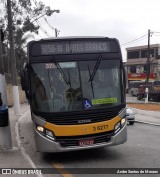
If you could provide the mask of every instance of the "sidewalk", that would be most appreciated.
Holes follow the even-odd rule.
[[[12,142],[12,148],[13,149],[4,151],[0,150],[0,164],[1,170],[5,168],[9,169],[12,168],[16,169],[17,168],[32,168],[28,161],[25,159],[21,152],[21,150],[19,146],[18,148],[17,139],[17,135],[15,129],[18,120],[20,116],[21,116],[29,109],[29,105],[27,104],[22,104],[21,107],[21,115],[17,116],[14,114],[14,110],[13,107],[9,108],[9,117],[11,130]],[[13,177],[19,177],[23,175],[17,174],[12,174]],[[8,174],[9,175],[0,174],[0,176],[12,176]],[[28,175],[23,174],[24,177],[26,176],[27,177]],[[35,175],[29,175],[35,177],[37,176]]]
[[[134,108],[132,108],[135,114],[135,121],[139,122],[144,123],[155,125],[160,126],[160,112],[158,111],[152,111],[142,110]]]
[[[135,121],[137,122],[146,123],[154,125],[159,125],[160,127],[160,103],[158,102],[153,102],[149,101],[148,103],[145,103],[145,99],[141,100],[137,100],[137,97],[134,97],[127,94],[126,97],[126,101],[128,105],[132,108],[135,114]]]

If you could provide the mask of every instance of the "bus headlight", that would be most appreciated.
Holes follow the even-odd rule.
[[[44,127],[40,126],[37,126],[36,128],[39,132],[44,133]]]
[[[121,127],[123,127],[124,126],[126,122],[126,118],[122,118],[121,121]]]
[[[115,126],[115,133],[116,133],[124,126],[126,122],[126,118],[122,118],[120,122],[118,122]]]

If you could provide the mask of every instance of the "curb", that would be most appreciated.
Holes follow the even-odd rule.
[[[153,123],[149,122],[139,121],[135,120],[135,122],[145,124],[156,126],[160,126],[160,124]]]
[[[160,105],[160,102],[151,102],[145,103],[144,101],[142,102],[138,101],[140,102],[136,101],[126,101],[127,104],[146,104],[147,106],[147,104]]]

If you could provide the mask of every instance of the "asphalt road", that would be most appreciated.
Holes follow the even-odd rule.
[[[136,123],[132,126],[128,125],[128,141],[124,144],[117,146],[98,149],[81,151],[52,154],[45,154],[36,152],[36,149],[34,139],[31,119],[28,117],[20,121],[20,135],[21,139],[20,139],[22,147],[24,148],[25,152],[31,159],[37,168],[56,168],[59,174],[49,175],[43,175],[44,177],[48,177],[52,176],[56,177],[60,176],[69,177],[76,176],[76,177],[83,176],[81,174],[73,174],[73,169],[80,168],[85,169],[89,167],[88,174],[82,174],[84,176],[97,176],[95,177],[102,176],[111,176],[113,177],[118,175],[116,174],[92,174],[96,168],[156,168],[160,168],[160,140],[159,136],[160,132],[160,128],[155,126]],[[121,173],[120,177],[126,176],[140,177],[139,176],[143,177],[147,174],[128,174],[122,175]],[[59,167],[63,168],[70,174],[65,174],[64,170],[58,171]],[[159,174],[152,175],[147,175],[149,176],[159,177]]]

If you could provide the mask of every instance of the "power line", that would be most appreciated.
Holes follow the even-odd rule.
[[[55,36],[56,38],[59,34],[60,30],[59,30],[56,28],[55,28],[49,24],[49,23],[45,17],[44,18],[49,27],[53,30],[54,30],[55,34]]]
[[[50,24],[44,16],[43,17],[43,18],[47,24],[51,29],[55,31],[56,34],[57,30],[56,32],[57,29]],[[38,4],[36,0],[33,0],[34,4],[35,4],[36,8],[38,8],[37,5]],[[58,30],[58,32],[59,32],[59,31]],[[46,33],[45,32],[45,34],[46,34]]]
[[[38,34],[40,37],[41,38],[43,37],[38,33]]]
[[[130,44],[144,39],[147,37],[147,34],[144,35],[139,37],[135,39],[125,43],[121,44],[121,46]]]
[[[123,46],[137,42],[142,40],[146,39],[148,34],[146,34],[144,35],[139,37],[128,42],[121,44],[121,46]],[[157,32],[153,31],[149,33],[152,35],[159,36],[160,36],[160,35],[157,35],[160,34],[160,32]],[[156,32],[157,34],[155,34]]]
[[[49,24],[49,23],[46,18],[45,16],[44,19],[48,25],[51,29],[55,30],[55,28]]]
[[[153,33],[160,33],[160,32],[157,32],[153,31]]]
[[[154,36],[160,36],[160,34],[158,35],[159,34],[154,34]]]
[[[46,29],[45,31],[44,29],[41,25],[39,21],[38,20],[36,21],[40,27],[41,31],[46,34],[47,37],[52,37],[47,33]]]

